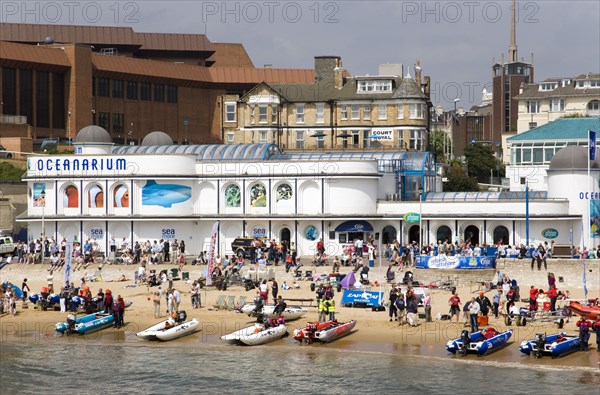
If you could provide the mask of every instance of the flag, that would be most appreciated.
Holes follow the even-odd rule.
[[[70,280],[72,263],[73,242],[68,242],[66,243],[65,252],[65,262],[64,283],[66,284],[70,284]]]
[[[590,130],[588,131],[589,139],[589,160],[593,161],[594,159],[595,161],[596,145],[596,132]]]
[[[213,226],[211,234],[211,240],[209,245],[208,256],[208,263],[206,285],[212,285],[212,273],[214,268],[215,258],[215,254],[217,247],[217,238],[219,226],[219,221],[216,221]]]
[[[587,294],[588,294],[586,282],[586,259],[584,259],[583,262],[583,281],[584,299],[588,300],[587,299]]]

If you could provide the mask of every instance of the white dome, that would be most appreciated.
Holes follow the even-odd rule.
[[[112,140],[109,133],[103,128],[99,126],[95,125],[91,125],[85,127],[80,130],[75,139],[75,143],[84,144],[95,144],[93,143],[111,144]]]
[[[164,145],[173,145],[174,143],[171,137],[167,134],[161,131],[154,131],[145,136],[141,144],[141,145],[145,146]]]

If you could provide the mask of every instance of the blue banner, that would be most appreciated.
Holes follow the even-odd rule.
[[[488,256],[444,256],[446,255],[430,256],[422,255],[416,257],[416,267],[419,268],[442,269],[495,269],[496,257]]]
[[[359,290],[345,290],[342,297],[341,301],[342,305],[348,305],[353,303],[360,302],[366,303],[367,307],[379,306],[383,300],[383,292],[379,292]]]
[[[595,161],[596,141],[596,132],[594,131],[589,130],[589,160],[593,161],[594,159]]]

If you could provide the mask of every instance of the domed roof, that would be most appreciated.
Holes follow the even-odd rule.
[[[154,131],[145,136],[141,144],[141,145],[145,146],[162,145],[173,145],[174,143],[171,137],[167,134],[161,131]]]
[[[584,146],[570,145],[572,146],[567,146],[559,150],[552,159],[549,166],[549,170],[582,170],[587,169],[588,163],[588,148]],[[600,169],[600,163],[597,157],[590,165],[590,169]]]
[[[106,143],[111,144],[112,140],[109,133],[103,128],[99,126],[95,125],[91,125],[85,127],[80,130],[75,139],[75,143],[91,144],[96,143]]]

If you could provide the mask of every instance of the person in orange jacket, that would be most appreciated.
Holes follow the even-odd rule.
[[[588,351],[588,344],[590,336],[589,332],[592,327],[592,323],[587,319],[585,315],[582,315],[579,321],[577,321],[576,325],[579,329],[579,337],[581,342],[580,347],[580,351]]]

